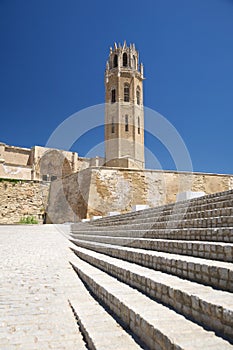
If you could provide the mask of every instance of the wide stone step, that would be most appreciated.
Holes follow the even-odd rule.
[[[104,272],[79,259],[72,265],[79,276],[83,280],[94,295],[103,303],[135,334],[141,339],[150,350],[182,350],[200,350],[200,348],[206,349],[225,350],[232,350],[232,345],[228,342],[217,336],[212,332],[205,330],[205,329],[165,306],[149,298],[140,292],[110,276]]]
[[[143,213],[145,214],[140,216],[129,218],[125,218],[121,217],[110,220],[105,220],[101,221],[101,226],[109,226],[118,225],[133,224],[162,222],[182,220],[205,219],[209,219],[215,217],[232,217],[233,213],[233,206],[229,207],[219,209],[205,210],[187,212],[183,211],[178,213],[176,212],[167,212],[169,213],[159,212],[155,214],[149,213]],[[100,225],[100,223],[97,225],[95,221],[89,224],[98,228]],[[233,205],[233,200],[232,203]]]
[[[105,227],[110,230],[114,230],[117,226],[119,228],[121,227],[125,229],[125,230],[130,229],[140,229],[145,230],[153,228],[156,229],[161,229],[169,227],[170,228],[193,228],[204,227],[202,228],[209,227],[224,227],[233,226],[233,216],[220,216],[216,217],[205,218],[189,219],[184,219],[180,218],[179,220],[174,220],[169,217],[167,221],[163,220],[161,221],[159,220],[157,221],[153,218],[142,220],[136,222],[120,224],[116,222],[109,226],[102,225],[101,228]]]
[[[146,230],[127,230],[115,228],[115,230],[109,230],[106,228],[96,231],[97,236],[129,237],[127,238],[154,238],[172,240],[186,240],[209,241],[224,242],[233,243],[233,230],[232,226],[227,228],[201,228],[167,229],[162,229],[152,230],[154,229]],[[95,232],[94,230],[89,230],[83,229],[79,231],[72,230],[71,232],[75,238],[76,233],[77,234],[93,235]]]
[[[177,203],[173,203],[169,205],[160,207],[162,206],[143,210],[136,212],[132,212],[110,217],[106,217],[99,219],[95,221],[95,225],[101,225],[106,224],[106,225],[116,221],[128,221],[142,218],[143,217],[155,217],[159,215],[184,214],[195,212],[201,212],[218,209],[232,208],[233,204],[233,199],[231,194],[227,199],[227,200],[208,203],[202,202],[197,205],[192,204],[191,201],[186,201],[181,204]]]
[[[118,237],[91,235],[76,234],[74,237],[77,239],[101,243],[105,243],[113,245],[132,247],[136,248],[152,250],[160,251],[170,253],[186,255],[209,259],[229,262],[233,262],[233,244],[227,243],[206,242],[202,241],[192,241],[170,240],[157,239],[135,238]]]
[[[178,312],[192,319],[196,322],[202,325],[233,342],[233,294],[228,292],[219,291],[215,290],[211,287],[201,285],[197,283],[188,281],[171,275],[150,269],[131,263],[114,258],[79,247],[73,250],[77,256],[94,266],[97,267],[127,284],[141,291],[150,297],[154,298],[158,301],[173,308]]]
[[[164,218],[165,221],[168,216],[174,215],[179,215],[184,217],[187,215],[188,217],[197,215],[197,217],[203,217],[208,217],[212,216],[212,212],[216,211],[216,216],[221,215],[228,215],[229,212],[232,216],[233,198],[231,200],[213,203],[210,205],[204,204],[197,206],[188,206],[187,204],[180,207],[173,205],[173,207],[166,209],[162,209],[159,207],[148,209],[143,210],[139,212],[123,214],[111,217],[105,217],[101,219],[96,220],[93,224],[96,226],[101,225],[109,225],[113,222],[120,222],[124,223],[133,221],[138,222],[143,218],[147,219],[152,218],[156,219],[159,218]]]
[[[72,225],[72,229],[76,230],[80,230],[81,228],[87,226],[90,230],[93,229],[100,230],[102,227],[115,228],[115,226],[137,224],[146,224],[144,223],[150,224],[163,222],[162,223],[173,221],[190,220],[198,219],[203,221],[203,219],[207,220],[211,218],[224,217],[233,217],[233,207],[227,207],[227,208],[202,211],[195,211],[191,213],[184,213],[186,212],[178,213],[174,213],[164,214],[163,212],[159,212],[157,215],[153,215],[145,213],[143,215],[130,219],[126,219],[120,215],[119,217],[106,222],[105,218],[101,219],[102,224],[100,226],[100,222],[93,221],[86,223],[80,223]]]
[[[233,216],[224,216],[220,217],[213,217],[206,219],[193,219],[187,220],[183,219],[177,220],[161,221],[163,222],[157,221],[158,222],[153,221],[138,223],[134,223],[134,222],[122,225],[117,225],[117,224],[110,226],[101,226],[104,227],[108,230],[115,230],[117,226],[117,228],[121,228],[125,230],[132,230],[137,229],[135,230],[164,229],[169,228],[173,229],[178,228],[204,228],[229,227],[233,226]],[[92,225],[86,226],[93,231]],[[72,231],[76,229],[72,228]]]
[[[90,294],[77,275],[77,279],[73,282],[74,292],[69,302],[77,319],[78,324],[90,350],[120,350],[124,349],[131,350],[136,350],[143,349],[135,341],[116,321]]]
[[[220,289],[232,292],[233,290],[233,264],[226,262],[216,261],[187,256],[154,251],[134,248],[110,245],[111,244],[96,243],[74,239],[70,239],[73,243],[81,247],[105,254],[150,268],[168,273],[184,278]]]

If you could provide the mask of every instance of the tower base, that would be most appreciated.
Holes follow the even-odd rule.
[[[112,159],[106,162],[105,165],[107,167],[128,168],[131,169],[144,169],[144,163],[140,161],[138,161],[134,159],[128,157],[126,158],[120,158]]]

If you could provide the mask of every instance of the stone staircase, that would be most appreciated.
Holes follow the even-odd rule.
[[[71,240],[74,254],[71,263],[79,278],[80,297],[69,301],[90,349],[154,349],[158,350],[181,349],[193,350],[201,348],[215,350],[233,349],[233,190],[177,203],[127,214],[103,218],[89,223],[78,223],[71,226]]]

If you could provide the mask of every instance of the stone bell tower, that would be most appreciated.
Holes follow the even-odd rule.
[[[139,54],[133,43],[128,46],[125,41],[123,46],[114,44],[114,49],[110,48],[109,58],[106,65],[105,78],[105,102],[106,106],[105,113],[105,148],[106,166],[112,167],[135,168],[143,169],[145,164],[144,157],[144,119],[143,96],[143,67],[142,62],[139,66]]]

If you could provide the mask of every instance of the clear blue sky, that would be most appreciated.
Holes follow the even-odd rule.
[[[13,145],[28,147],[35,145],[44,145],[53,131],[64,119],[83,108],[104,102],[104,70],[110,47],[116,41],[121,43],[125,39],[136,44],[145,67],[144,104],[165,116],[175,127],[182,137],[190,153],[195,171],[226,173],[233,173],[232,160],[233,139],[232,135],[233,117],[233,0],[129,0],[125,1],[55,0],[0,0],[0,141]],[[173,165],[168,153],[161,144],[147,135],[146,144],[156,155],[164,169],[172,169]],[[83,156],[95,143],[104,139],[102,128],[79,140],[73,147]]]

